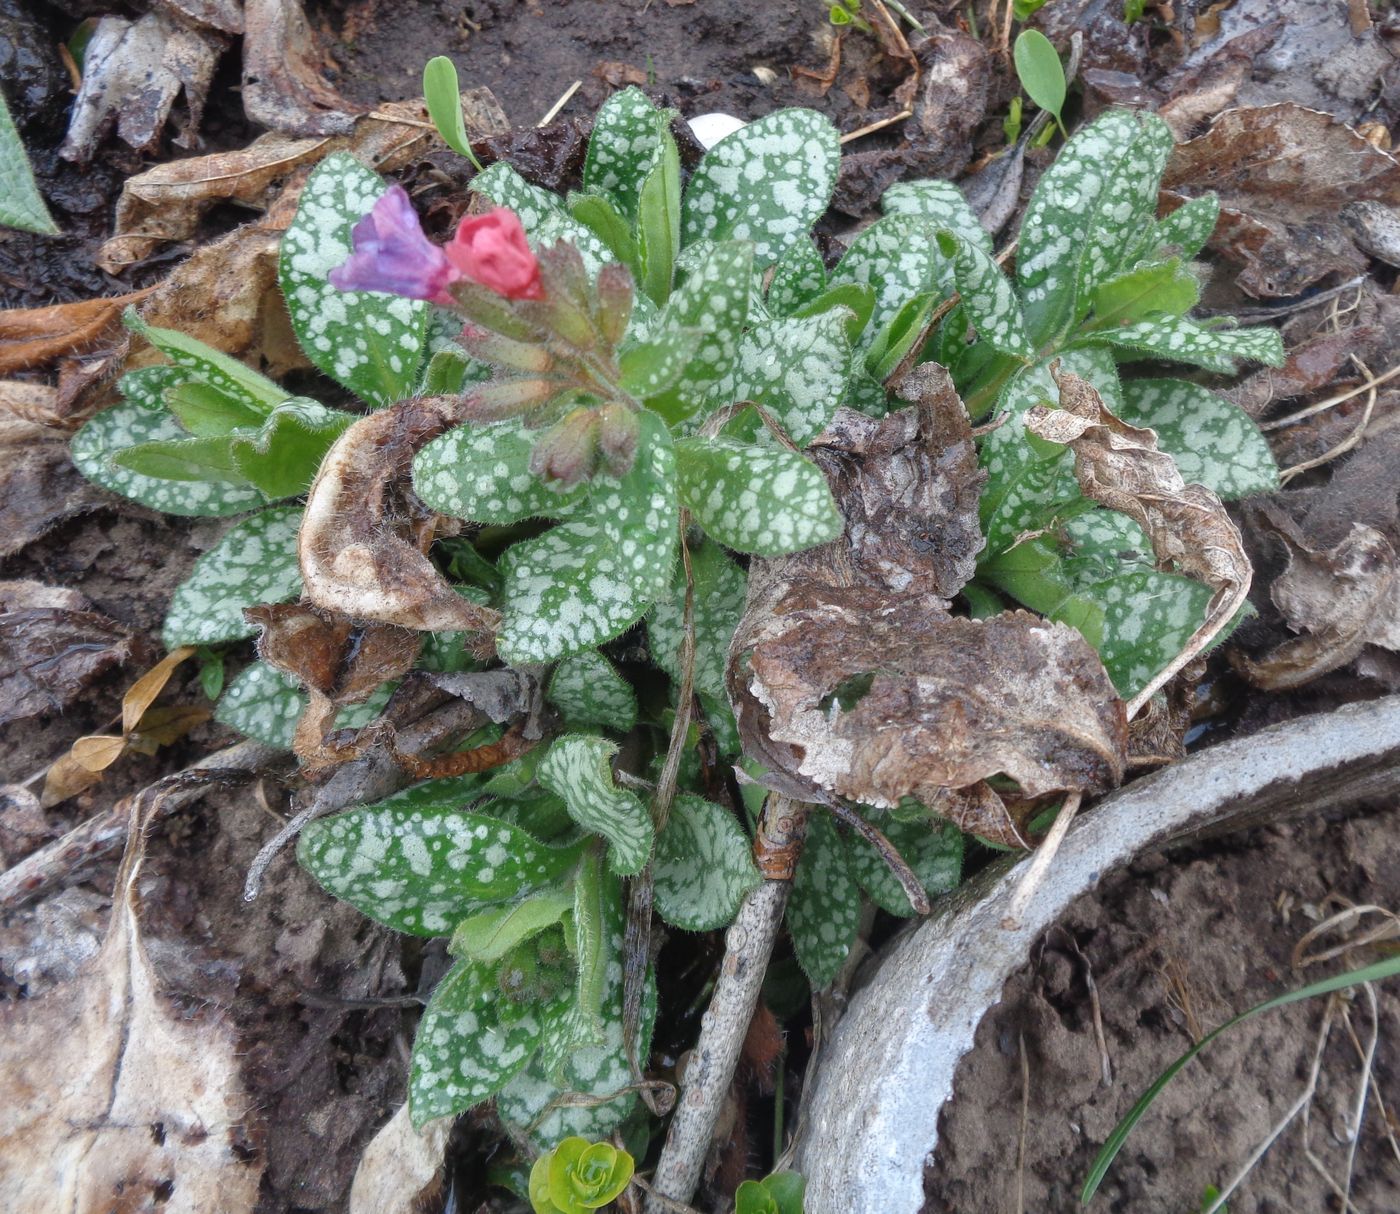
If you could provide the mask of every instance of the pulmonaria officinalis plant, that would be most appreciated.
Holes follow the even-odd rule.
[[[510,763],[444,775],[306,827],[297,855],[327,889],[398,932],[447,939],[454,962],[422,1015],[413,1052],[409,1097],[417,1123],[493,1100],[501,1121],[541,1146],[611,1133],[634,1115],[657,997],[646,953],[624,950],[629,882],[648,891],[656,914],[678,932],[723,928],[758,881],[748,813],[736,811],[720,772],[746,762],[726,683],[726,660],[755,562],[808,550],[843,535],[842,513],[810,450],[843,406],[878,418],[904,407],[889,388],[915,362],[944,365],[974,421],[994,420],[979,436],[981,550],[959,600],[979,619],[1023,605],[1084,635],[1124,699],[1146,693],[1220,603],[1214,587],[1163,567],[1150,517],[1108,508],[1086,471],[1085,443],[1110,432],[1222,499],[1273,488],[1276,468],[1253,422],[1198,381],[1119,374],[1139,359],[1231,373],[1239,360],[1280,361],[1277,333],[1188,319],[1199,292],[1191,263],[1216,223],[1209,195],[1158,219],[1157,188],[1172,138],[1158,118],[1114,110],[1074,136],[1035,188],[1009,276],[963,196],[944,181],[904,181],[886,192],[881,216],[829,262],[809,234],[830,200],[840,162],[836,129],[811,110],[782,110],[738,129],[684,170],[668,112],[628,88],[597,114],[578,190],[560,198],[498,162],[472,179],[476,203],[443,245],[425,236],[409,197],[342,152],[327,157],[309,178],[281,250],[281,282],[292,324],[310,362],[359,402],[341,410],[300,397],[185,336],[129,322],[169,363],[127,373],[122,404],[92,419],[73,442],[78,466],[108,488],[170,513],[240,517],[176,593],[164,631],[168,645],[228,646],[267,625],[261,656],[223,691],[219,720],[322,763],[339,753],[336,729],[365,724],[411,671],[476,696],[509,666],[550,705],[502,737],[508,714],[467,741]],[[854,939],[863,899],[908,916],[910,898],[868,838],[813,816],[788,918],[798,958],[814,986],[831,981]],[[936,895],[959,882],[963,838],[922,802],[876,811],[917,886]],[[277,642],[291,622],[362,656],[369,637],[387,658],[317,682]],[[541,1164],[556,1208],[555,1164],[594,1197],[612,1185],[622,1164],[585,1144]],[[1046,422],[1063,393],[1082,383],[1101,409],[1068,428]],[[835,722],[864,691],[843,686],[821,710]],[[782,1185],[744,1200],[787,1210]]]

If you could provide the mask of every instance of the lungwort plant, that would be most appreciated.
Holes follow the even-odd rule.
[[[628,88],[599,111],[578,191],[559,198],[497,162],[472,181],[478,204],[445,246],[427,240],[406,194],[342,152],[327,157],[308,180],[280,253],[284,300],[307,358],[351,398],[342,409],[302,398],[181,334],[129,323],[167,362],[127,373],[119,403],[76,435],[73,458],[94,481],[160,511],[238,519],[177,591],[164,627],[166,644],[218,648],[251,636],[300,595],[322,617],[411,638],[384,685],[303,689],[271,645],[224,690],[217,717],[250,736],[312,754],[332,726],[364,725],[411,667],[462,680],[496,659],[538,680],[550,705],[538,744],[505,767],[439,778],[308,826],[298,857],[327,889],[398,932],[447,939],[454,963],[421,1017],[409,1090],[417,1123],[493,1099],[504,1123],[543,1144],[610,1133],[632,1112],[657,998],[645,957],[624,956],[625,880],[649,880],[656,913],[683,932],[722,928],[758,881],[747,822],[706,775],[743,759],[725,687],[726,651],[745,604],[748,562],[818,546],[841,535],[842,517],[807,447],[843,404],[878,416],[897,406],[885,384],[917,360],[945,364],[975,419],[997,423],[981,436],[983,551],[965,600],[981,616],[1018,602],[1084,633],[1125,699],[1145,689],[1201,624],[1211,587],[1160,568],[1140,527],[1081,493],[1070,448],[1034,435],[1025,422],[1057,401],[1053,364],[1088,381],[1118,420],[1153,429],[1184,475],[1228,498],[1274,487],[1275,465],[1252,422],[1221,396],[1188,379],[1120,377],[1120,366],[1145,359],[1229,373],[1241,359],[1280,361],[1277,334],[1187,318],[1199,292],[1191,262],[1216,223],[1216,201],[1201,197],[1158,220],[1157,189],[1172,137],[1156,117],[1112,111],[1072,139],[1034,191],[1009,276],[958,190],[943,181],[905,181],[885,194],[883,213],[830,265],[809,233],[828,205],[840,164],[837,131],[816,112],[786,109],[744,126],[684,172],[669,113]],[[863,897],[907,916],[910,900],[872,846],[816,815],[788,917],[798,956],[816,985],[831,980],[850,946]],[[961,836],[912,802],[882,820],[887,834],[931,894],[960,880]],[[594,1195],[611,1191],[615,1174],[585,1151],[569,1165]],[[546,1171],[552,1202],[566,1182]],[[308,731],[308,697],[324,711]]]

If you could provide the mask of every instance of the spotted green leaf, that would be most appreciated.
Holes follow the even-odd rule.
[[[1019,237],[1016,275],[1030,339],[1038,348],[1070,330],[1088,310],[1090,290],[1120,268],[1140,232],[1154,220],[1158,186],[1173,140],[1169,127],[1156,116],[1113,109],[1076,134],[1042,176],[1025,213]]]
[[[125,326],[169,358],[173,364],[187,372],[181,380],[196,379],[255,412],[265,415],[276,405],[287,399],[288,394],[275,383],[222,352],[179,331],[148,325],[131,306],[122,316]]]
[[[706,336],[698,330],[673,329],[656,338],[636,343],[623,350],[619,358],[620,386],[625,392],[641,399],[656,397],[675,386],[690,367]]]
[[[840,308],[814,316],[765,321],[744,334],[735,362],[715,392],[724,401],[753,400],[769,408],[795,443],[802,447],[827,427],[843,397],[850,373],[851,352],[846,330],[846,309]]]
[[[787,450],[761,448],[725,437],[682,439],[676,444],[678,492],[681,500],[704,530],[720,543],[736,551],[766,556],[795,552],[832,540],[841,534],[843,523],[823,474],[816,465]]]
[[[1140,252],[1148,256],[1168,254],[1187,260],[1197,255],[1215,230],[1219,215],[1219,200],[1215,194],[1210,193],[1189,200],[1150,227],[1143,240]]]
[[[518,419],[486,424],[467,423],[436,438],[421,449],[413,462],[414,491],[429,507],[446,515],[499,526],[532,517],[554,518],[566,515],[584,495],[585,486],[562,488],[535,475],[529,468],[530,452],[540,432],[526,428]]]
[[[302,588],[296,546],[302,511],[300,506],[269,509],[235,524],[212,549],[198,559],[189,575],[173,593],[161,636],[167,648],[220,643],[254,635],[257,628],[244,621],[242,608],[263,603],[281,603],[299,596]]]
[[[609,859],[612,870],[621,875],[632,875],[640,871],[650,857],[654,834],[652,821],[647,808],[634,793],[615,787],[610,766],[618,747],[602,738],[585,735],[567,735],[555,741],[537,770],[540,783],[564,800],[573,819],[586,830],[603,836],[610,845]]]
[[[821,255],[809,239],[794,244],[777,264],[767,292],[767,306],[774,317],[786,317],[819,297],[827,287],[827,272]]]
[[[303,189],[295,216],[282,241],[279,262],[281,287],[299,344],[314,365],[371,405],[387,405],[411,395],[423,360],[428,303],[374,292],[341,291],[330,284],[328,274],[351,255],[351,231],[385,191],[384,181],[346,152],[332,153],[312,172]]]
[[[839,135],[829,120],[810,109],[783,109],[756,120],[717,142],[705,155],[693,175],[684,200],[683,235],[686,245],[702,239],[753,241],[755,264],[763,268],[773,264],[807,235],[813,223],[825,212],[834,190],[840,158]]]
[[[604,946],[608,956],[601,1020],[602,1031],[596,1040],[575,1007],[559,1007],[542,1016],[541,1047],[528,1066],[499,1092],[496,1103],[498,1116],[522,1133],[526,1133],[545,1148],[572,1134],[595,1140],[609,1135],[635,1107],[638,1097],[629,1089],[633,1077],[623,1046],[622,976],[623,910],[619,884],[612,878],[612,897],[602,899],[606,914]],[[638,1048],[639,1058],[647,1058],[656,1009],[655,975],[649,969],[644,984]],[[582,1100],[562,1099],[575,1092]]]
[[[710,931],[730,924],[745,895],[760,884],[760,877],[753,860],[750,841],[731,813],[700,797],[684,793],[676,798],[663,831],[658,836],[653,870],[654,894],[657,911],[670,925],[692,931]]]
[[[251,738],[279,748],[290,749],[297,720],[307,705],[307,696],[293,679],[260,661],[253,663],[228,685],[216,709],[215,720]],[[386,683],[365,702],[342,709],[335,718],[335,728],[357,728],[367,724],[381,713],[395,685]]]
[[[992,237],[981,224],[959,189],[950,182],[938,180],[917,180],[895,184],[880,199],[884,214],[916,217],[928,221],[931,228],[950,231],[962,242],[970,243],[990,256],[995,252]]]
[[[542,1030],[540,1011],[527,1005],[513,1018],[503,1019],[500,1014],[504,997],[498,985],[494,966],[467,960],[458,962],[439,983],[419,1022],[410,1064],[409,1097],[411,1119],[416,1127],[436,1118],[460,1113],[491,1097],[522,1070],[538,1046]]]
[[[162,366],[143,369],[123,376],[120,386],[128,399],[93,416],[73,437],[70,449],[73,462],[87,478],[109,490],[163,513],[192,516],[224,516],[242,513],[265,504],[265,497],[247,482],[186,480],[169,480],[140,474],[111,462],[113,455],[147,443],[179,441],[189,437],[165,408],[160,392],[184,381],[189,373],[177,367]]]
[[[1020,304],[1012,285],[986,250],[947,231],[941,231],[937,237],[942,253],[953,261],[955,279],[965,320],[975,328],[979,340],[984,341],[1000,352],[1022,359],[1030,359],[1035,352],[1026,333]]]
[[[807,836],[797,868],[786,918],[798,959],[814,989],[825,988],[836,977],[856,937],[860,912],[860,896],[848,859],[846,846],[828,813],[815,809],[809,816]]]
[[[602,864],[601,847],[596,844],[585,849],[575,874],[572,906],[573,952],[576,967],[575,1000],[577,1011],[586,1023],[577,1035],[579,1039],[601,1040],[601,1017],[608,984],[608,973],[612,960],[612,935],[609,928],[613,910],[620,896],[620,889],[616,877],[609,875]]]
[[[670,584],[678,535],[679,509],[675,493],[675,457],[665,423],[654,414],[642,411],[638,452],[633,468],[622,478],[597,477],[590,488],[588,502],[565,522],[537,538],[513,545],[502,558],[504,621],[497,648],[503,660],[515,665],[551,661],[607,642],[637,621]]]
[[[551,848],[497,817],[464,809],[473,794],[450,782],[430,781],[376,802],[312,823],[300,836],[297,859],[329,892],[394,930],[424,936],[447,935],[462,918],[483,906],[508,901],[554,881],[578,862],[579,848]]]
[[[695,636],[694,685],[698,693],[714,700],[725,701],[725,669],[730,641],[742,615],[746,598],[747,574],[713,541],[706,541],[691,551],[691,565],[694,588],[693,623]],[[669,596],[659,601],[648,620],[648,633],[653,659],[676,684],[681,679],[680,660],[683,630],[685,581],[683,568],[678,566],[676,579]]]
[[[936,229],[927,219],[915,214],[894,214],[873,222],[855,239],[831,275],[831,283],[853,282],[870,287],[875,293],[875,305],[867,327],[865,344],[903,308],[916,298],[936,292],[943,286],[951,286],[950,268],[939,249],[935,236]]]
[[[1158,317],[1130,325],[1093,332],[1083,340],[1113,348],[1120,359],[1151,358],[1186,363],[1224,374],[1234,374],[1238,360],[1246,359],[1277,367],[1285,361],[1281,336],[1276,329],[1264,326],[1236,329],[1210,329],[1185,317]]]
[[[926,818],[908,821],[887,815],[875,823],[911,868],[928,894],[935,896],[956,888],[962,878],[963,838],[950,824]],[[909,918],[914,912],[902,886],[873,846],[860,837],[850,838],[849,857],[851,873],[873,902],[891,914]]]
[[[689,268],[669,297],[658,324],[661,333],[694,331],[700,334],[698,347],[675,385],[649,401],[649,406],[674,423],[715,405],[728,403],[722,384],[737,355],[743,330],[749,315],[753,272],[753,247],[740,241],[710,244]]]
[[[1095,286],[1092,292],[1092,308],[1096,325],[1119,325],[1135,322],[1157,314],[1184,315],[1199,301],[1199,283],[1176,257],[1165,261],[1145,263],[1119,273]]]
[[[609,661],[595,650],[587,650],[562,660],[557,667],[549,685],[548,698],[560,712],[568,729],[598,727],[625,733],[635,725],[637,714],[636,698],[629,683],[620,675]]]
[[[1160,448],[1172,454],[1185,481],[1207,485],[1226,501],[1278,489],[1278,472],[1271,450],[1256,424],[1234,403],[1198,385],[1175,379],[1128,380],[1123,386],[1124,400],[1117,415],[1132,424],[1156,430]]]
[[[657,109],[639,88],[629,87],[611,95],[596,114],[583,171],[583,189],[609,197],[625,217],[635,223],[642,182],[653,167],[660,150],[660,136],[669,124],[673,112]]]

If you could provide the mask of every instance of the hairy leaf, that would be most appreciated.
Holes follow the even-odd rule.
[[[956,888],[961,879],[964,847],[962,835],[949,824],[934,821],[927,815],[915,820],[901,820],[898,816],[886,815],[874,822],[913,871],[926,891],[935,896]],[[853,834],[849,840],[848,860],[851,873],[873,902],[891,914],[907,918],[914,913],[905,890],[871,843]]]
[[[869,224],[853,242],[831,275],[831,283],[855,282],[870,287],[875,293],[875,306],[860,348],[865,348],[876,333],[913,299],[939,291],[941,287],[951,287],[950,267],[940,251],[935,237],[936,227],[927,220],[916,214],[893,214]]]
[[[355,421],[354,416],[340,410],[327,408],[312,400],[297,397],[277,405],[257,432],[230,434],[229,449],[234,465],[244,478],[273,500],[299,495],[308,490],[324,457],[337,438]]]
[[[683,793],[675,799],[666,826],[658,836],[653,871],[655,905],[662,918],[674,926],[692,931],[712,931],[730,924],[745,895],[759,885],[761,879],[752,857],[750,841],[731,813],[700,797]]]
[[[708,540],[690,551],[694,590],[693,623],[695,635],[694,686],[699,694],[722,702],[725,696],[725,668],[730,641],[743,613],[747,581],[746,573],[715,543]],[[683,568],[678,567],[676,580],[669,596],[659,601],[648,619],[648,633],[653,658],[674,682],[681,680],[681,648],[683,633],[685,582]]]
[[[483,963],[497,963],[519,944],[560,922],[563,917],[573,909],[575,900],[569,893],[556,889],[545,889],[514,903],[479,911],[462,920],[453,931],[449,950],[455,955]]]
[[[264,416],[289,395],[275,383],[231,357],[181,332],[148,325],[133,308],[128,308],[123,317],[124,324],[188,373],[175,382],[183,382],[192,378],[216,390],[225,396]]]
[[[827,286],[827,272],[821,256],[813,243],[809,240],[795,244],[777,264],[767,292],[766,303],[771,314],[776,317],[786,317],[819,297]]]
[[[548,698],[560,712],[568,729],[599,727],[625,733],[635,725],[637,716],[636,698],[631,686],[616,670],[609,661],[595,650],[587,650],[560,661],[549,685]]]
[[[1020,305],[1012,285],[990,255],[978,245],[959,238],[951,232],[939,232],[938,242],[943,253],[953,261],[954,275],[965,319],[974,327],[980,340],[986,342],[999,352],[1028,360],[1035,354],[1026,333]]]
[[[610,95],[595,117],[583,171],[583,189],[609,197],[628,220],[635,222],[642,183],[654,164],[660,149],[660,135],[667,127],[673,112],[657,109],[639,88],[630,87]]]
[[[614,786],[610,765],[618,747],[598,736],[568,735],[555,741],[537,769],[540,782],[564,800],[573,819],[586,830],[602,835],[611,845],[609,856],[612,869],[622,875],[634,875],[645,865],[651,853],[654,831],[649,811],[635,794]]]
[[[938,180],[915,180],[895,184],[882,196],[881,207],[886,215],[904,215],[928,220],[930,228],[951,231],[961,242],[970,244],[990,256],[995,252],[992,237],[982,225],[958,188],[950,182]]]
[[[1093,314],[1097,325],[1120,325],[1133,323],[1158,314],[1182,316],[1196,305],[1199,295],[1199,284],[1193,275],[1175,257],[1166,261],[1140,265],[1111,277],[1095,286],[1091,294]]]
[[[1134,356],[1187,363],[1220,373],[1233,374],[1240,359],[1248,359],[1276,367],[1283,365],[1284,355],[1281,337],[1277,330],[1267,327],[1236,329],[1210,329],[1184,317],[1158,317],[1126,326],[1095,331],[1082,340],[1089,343],[1107,345],[1119,352],[1118,357],[1124,361]]]
[[[56,235],[60,232],[47,209],[31,171],[25,149],[4,97],[0,93],[0,225],[45,235]]]

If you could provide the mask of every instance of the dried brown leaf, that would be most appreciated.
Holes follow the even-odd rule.
[[[1291,689],[1356,660],[1368,644],[1400,652],[1400,562],[1390,541],[1376,529],[1358,522],[1338,545],[1324,552],[1307,546],[1296,529],[1279,515],[1263,515],[1263,522],[1282,540],[1288,552],[1288,567],[1271,588],[1271,597],[1293,629],[1303,634],[1282,644],[1258,661],[1237,655],[1236,663],[1252,681],[1269,690]]]
[[[1340,214],[1344,204],[1364,199],[1400,206],[1400,162],[1330,115],[1292,103],[1225,111],[1205,134],[1175,148],[1162,184],[1169,191],[1217,190],[1222,200],[1221,220],[1210,245],[1243,268],[1237,279],[1242,288],[1255,296],[1293,297],[1329,272],[1353,275],[1366,271],[1367,259],[1356,247]]]
[[[261,1169],[258,1154],[248,1150],[247,1122],[251,1101],[242,1085],[236,1041],[226,1022],[207,1013],[195,1018],[173,1014],[162,997],[140,933],[136,885],[141,863],[146,807],[139,806],[118,879],[110,926],[100,952],[78,978],[40,999],[22,1001],[0,1011],[0,1033],[6,1042],[0,1074],[6,1097],[0,1109],[0,1208],[17,1211],[63,1210],[83,1214],[160,1209],[250,1214],[256,1204]]]
[[[160,747],[169,745],[186,735],[212,717],[212,709],[203,705],[171,705],[153,707],[142,716],[136,728],[127,738],[127,744],[129,749],[145,755],[153,755]]]
[[[149,288],[124,295],[53,305],[37,308],[0,311],[0,376],[47,365],[60,356],[73,354],[100,344],[118,322],[123,308],[148,296],[151,292]]]
[[[1253,573],[1240,534],[1217,495],[1202,485],[1186,484],[1170,454],[1158,450],[1156,431],[1132,426],[1113,415],[1090,384],[1069,372],[1060,371],[1058,363],[1051,368],[1060,392],[1060,409],[1037,405],[1026,413],[1026,429],[1044,440],[1067,445],[1074,451],[1076,477],[1083,495],[1135,520],[1148,535],[1159,567],[1171,569],[1206,583],[1214,591],[1204,621],[1180,655],[1170,663],[1128,704],[1129,718],[1164,684],[1205,649],[1245,603]]]
[[[97,679],[129,660],[132,636],[125,627],[93,611],[82,595],[32,582],[4,582],[0,584],[0,724],[68,709]]]
[[[190,28],[168,13],[156,10],[132,22],[116,16],[102,16],[85,51],[82,80],[60,155],[80,163],[87,163],[106,132],[114,126],[120,138],[135,150],[153,150],[179,97],[183,92],[188,114],[174,140],[183,147],[194,147],[210,83],[225,40],[215,31]]]
[[[297,546],[308,602],[340,616],[428,631],[460,630],[493,636],[500,616],[457,595],[424,555],[436,523],[408,489],[413,456],[424,444],[460,420],[460,398],[443,396],[411,399],[373,413],[350,426],[329,451],[310,490]]]
[[[20,419],[0,417],[0,557],[9,557],[45,534],[60,521],[92,510],[104,503],[106,494],[80,475],[68,455],[68,435],[62,431]]]
[[[298,136],[344,134],[351,129],[356,114],[365,108],[346,100],[326,83],[319,70],[321,59],[300,0],[244,0],[243,99],[245,112],[249,120],[277,131]]]
[[[417,1214],[440,1187],[446,1147],[452,1124],[451,1118],[440,1118],[425,1125],[421,1131],[414,1129],[405,1103],[378,1132],[366,1148],[355,1174],[349,1197],[349,1214]]]
[[[182,646],[170,652],[153,667],[138,679],[124,695],[122,703],[122,727],[125,734],[135,730],[138,723],[168,682],[176,667],[195,653],[195,648],[191,646]]]

